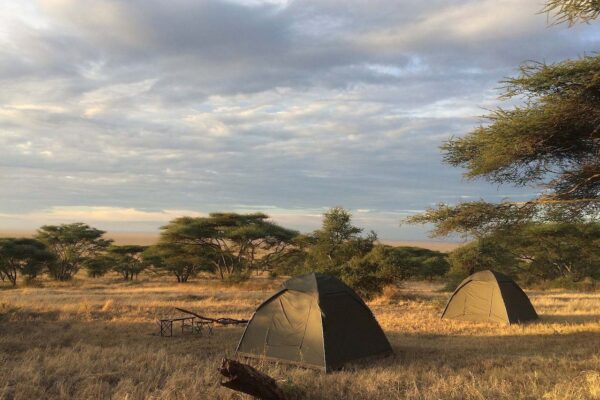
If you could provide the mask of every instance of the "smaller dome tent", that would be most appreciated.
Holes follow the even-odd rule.
[[[490,270],[475,273],[462,281],[450,298],[442,314],[441,319],[453,319],[480,322],[494,322],[511,324],[535,320],[538,316],[529,299],[520,287],[509,276]]]
[[[392,354],[391,346],[369,308],[355,292],[335,277],[317,273],[313,273],[293,278],[285,282],[280,290],[260,305],[249,322],[236,350],[236,355],[244,357],[259,358],[327,371],[341,368],[346,363],[373,356]]]

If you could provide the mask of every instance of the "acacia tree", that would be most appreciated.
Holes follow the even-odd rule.
[[[23,275],[30,279],[34,279],[46,266],[54,260],[53,256],[42,242],[32,239],[4,238],[0,240],[0,276],[3,280],[7,280],[15,287],[18,275]]]
[[[247,214],[227,213],[212,213],[207,217],[183,217],[175,219],[161,229],[161,242],[179,245],[188,245],[199,246],[210,260],[215,270],[222,279],[232,275],[242,275],[247,274],[254,270],[267,269],[287,254],[293,247],[293,240],[298,232],[284,228],[268,220],[268,216],[262,213]]]
[[[465,136],[451,139],[442,146],[445,163],[466,169],[465,177],[469,179],[481,178],[493,183],[538,187],[542,193],[528,202],[514,202],[488,203],[483,201],[462,203],[454,206],[443,204],[407,219],[412,223],[434,223],[433,235],[441,235],[456,232],[479,237],[505,227],[534,221],[571,222],[597,219],[600,208],[600,56],[596,55],[549,65],[542,63],[526,63],[517,77],[504,81],[504,99],[525,98],[524,105],[507,110],[498,109],[485,117],[486,122]],[[548,3],[549,10],[557,10],[560,16],[570,21],[595,18],[600,7],[598,2],[576,1],[553,1]]]
[[[454,205],[442,204],[407,219],[408,223],[433,224],[432,236],[443,236],[456,233],[475,238],[475,242],[454,251],[449,257],[451,265],[450,277],[460,278],[476,269],[494,267],[530,279],[547,279],[568,275],[576,279],[582,276],[598,276],[598,246],[594,239],[583,239],[571,230],[598,219],[600,210],[600,55],[550,64],[530,62],[523,65],[519,76],[504,81],[503,99],[523,99],[522,105],[511,109],[498,109],[486,116],[483,124],[465,136],[451,139],[442,146],[445,163],[466,169],[467,179],[484,179],[493,183],[541,188],[539,196],[525,202],[504,201],[500,203],[489,203],[482,200]],[[548,0],[544,11],[556,14],[556,23],[565,22],[589,21],[600,16],[600,2],[593,0]],[[585,258],[577,255],[585,249]]]
[[[83,223],[73,223],[55,226],[51,225],[42,226],[37,233],[36,238],[45,244],[55,257],[54,262],[48,265],[48,273],[55,279],[61,281],[70,280],[79,270],[84,265],[85,261],[98,255],[106,249],[113,241],[102,238],[104,231],[93,228]]]
[[[171,243],[159,243],[158,245],[152,246],[145,250],[143,256],[146,263],[152,266],[154,270],[174,275],[179,283],[186,283],[190,277],[194,277],[199,271],[214,271],[214,258],[215,253],[211,250],[205,252],[201,247],[193,245],[182,245]]]
[[[132,245],[122,245],[120,246],[110,246],[107,253],[109,258],[113,261],[113,265],[112,269],[122,275],[125,280],[134,280],[147,266],[142,255],[148,246]]]
[[[83,263],[83,266],[86,270],[89,277],[96,278],[104,275],[112,269],[113,269],[115,262],[114,258],[109,255],[105,254],[101,254],[94,257],[86,259]]]

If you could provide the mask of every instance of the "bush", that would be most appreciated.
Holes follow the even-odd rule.
[[[404,280],[412,278],[423,279],[432,279],[437,276],[442,276],[447,273],[449,266],[447,259],[447,255],[443,253],[427,249],[415,247],[395,247],[384,245],[376,245],[368,256],[369,260],[378,264],[390,274],[394,276],[396,280]]]
[[[83,265],[89,277],[95,278],[103,276],[112,269],[115,262],[115,260],[108,256],[103,255],[99,256],[85,260]]]
[[[562,224],[552,223],[536,223],[516,227],[481,238],[452,251],[449,256],[450,270],[448,277],[457,280],[480,270],[492,269],[502,272],[527,285],[538,284],[545,282],[554,282],[562,287],[572,286],[567,282],[575,283],[590,277],[592,281],[600,279],[600,224],[596,223]]]
[[[357,257],[350,260],[341,270],[340,277],[347,285],[351,287],[362,297],[368,300],[382,293],[385,286],[390,284],[395,281],[394,275],[377,263],[369,260],[369,257]]]
[[[270,273],[274,275],[286,275],[290,276],[299,275],[310,272],[310,269],[307,269],[307,252],[302,249],[294,249],[287,254],[278,261],[277,264],[272,267]]]

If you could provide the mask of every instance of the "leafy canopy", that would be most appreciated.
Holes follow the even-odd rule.
[[[586,277],[600,279],[600,223],[530,223],[510,230],[501,230],[472,242],[453,251],[449,257],[451,266],[450,278],[455,284],[477,270],[493,269],[504,272],[526,282],[560,279],[568,279],[576,282]]]
[[[125,280],[132,280],[138,276],[147,266],[143,257],[143,254],[147,247],[148,246],[132,245],[125,245],[117,246],[113,245],[108,248],[107,255],[112,262],[113,266],[112,269],[122,275]]]
[[[573,222],[597,219],[600,211],[600,85],[600,56],[595,55],[553,64],[530,62],[522,65],[519,76],[503,81],[504,92],[501,98],[521,101],[523,105],[508,109],[498,109],[485,116],[485,123],[463,137],[452,138],[442,146],[445,163],[466,169],[465,176],[469,179],[481,178],[494,183],[536,187],[542,190],[536,198],[523,203],[517,203],[506,200],[498,204],[481,202],[464,203],[453,206],[443,204],[407,219],[409,223],[434,223],[433,235],[446,235],[453,232],[479,237],[494,230],[534,221],[559,222]],[[557,23],[567,22],[571,25],[578,21],[587,22],[600,16],[600,0],[547,0],[544,11],[555,16]]]
[[[0,278],[3,280],[8,280],[13,286],[16,285],[18,274],[25,275],[28,279],[34,279],[48,264],[54,260],[53,254],[49,252],[46,246],[40,241],[33,239],[4,238],[0,240]]]
[[[395,281],[407,280],[412,278],[425,279],[431,279],[435,277],[444,275],[449,269],[446,254],[436,251],[423,248],[404,246],[395,247],[384,245],[376,245],[366,258],[378,265],[380,269],[388,275],[392,276]]]
[[[160,243],[157,245],[151,246],[145,250],[143,256],[146,263],[153,267],[156,272],[169,274],[175,276],[178,282],[184,283],[188,281],[190,277],[194,277],[199,271],[214,271],[214,259],[210,257],[215,255],[213,251],[206,252],[201,247],[192,245],[182,245],[174,243]]]
[[[71,223],[73,224],[51,225],[42,226],[37,233],[36,238],[47,245],[49,249],[55,256],[55,261],[48,266],[48,272],[53,278],[63,281],[71,279],[76,272],[84,265],[85,261],[98,255],[108,247],[112,241],[107,239],[102,238],[104,231],[93,228],[83,223]]]
[[[380,292],[386,284],[393,283],[393,278],[382,271],[377,264],[365,258],[373,248],[377,237],[375,233],[371,232],[364,237],[362,233],[363,229],[352,225],[352,215],[346,210],[340,207],[336,207],[327,211],[323,216],[322,227],[311,234],[309,238],[309,245],[306,250],[305,265],[305,271],[314,271],[327,273],[336,276],[341,279],[363,297],[368,298]]]
[[[431,223],[435,224],[434,235],[446,235],[452,232],[478,236],[502,227],[532,221],[580,221],[597,217],[600,210],[600,113],[600,56],[589,56],[578,60],[571,60],[552,65],[534,63],[523,66],[521,76],[505,81],[505,98],[521,97],[526,100],[525,105],[509,110],[498,109],[486,117],[489,123],[481,126],[465,136],[451,139],[442,146],[445,163],[466,169],[465,176],[469,179],[482,178],[494,183],[541,187],[542,193],[528,202],[518,203],[506,201],[498,204],[482,202],[468,202],[453,206],[441,204],[407,220],[411,223]]]
[[[540,182],[546,191],[544,199],[597,199],[600,192],[600,132],[597,128],[600,122],[600,56],[589,56],[578,60],[570,60],[552,65],[530,63],[521,67],[521,76],[505,81],[506,98],[521,96],[526,99],[526,105],[509,110],[498,109],[486,117],[490,124],[481,126],[464,137],[452,139],[442,146],[445,161],[451,165],[466,168],[465,177],[470,178],[483,178],[494,183],[509,183],[519,185],[529,185]]]
[[[298,235],[296,231],[284,228],[268,220],[268,216],[262,213],[245,214],[229,213],[212,213],[207,217],[184,217],[175,219],[161,229],[161,243],[198,246],[202,248],[205,257],[210,260],[214,268],[222,278],[233,275],[242,275],[247,274],[254,270],[269,269],[276,261],[285,256],[292,247],[294,238]]]
[[[323,216],[323,220],[321,229],[317,230],[311,235],[312,239],[312,243],[308,250],[308,256],[306,261],[308,269],[327,273],[338,274],[340,268],[354,257],[363,257],[372,249],[377,238],[376,234],[372,231],[365,236],[362,236],[362,229],[353,225],[351,220],[352,216],[348,211],[340,207],[334,207],[326,212]]]

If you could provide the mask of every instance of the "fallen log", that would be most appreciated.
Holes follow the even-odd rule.
[[[252,367],[234,360],[224,358],[218,370],[227,380],[221,380],[221,385],[233,390],[242,392],[263,400],[286,400],[286,396],[273,378],[260,372]]]

